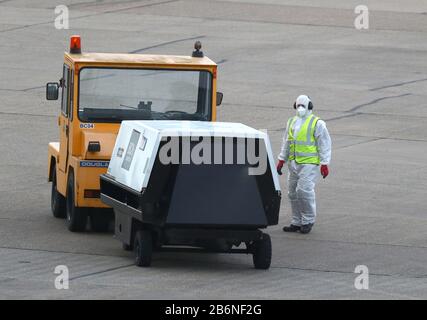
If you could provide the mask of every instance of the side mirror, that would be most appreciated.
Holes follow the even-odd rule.
[[[47,83],[46,88],[46,99],[49,100],[58,100],[59,94],[59,83]]]
[[[223,93],[221,92],[217,92],[216,95],[216,105],[219,106],[221,105],[223,98]]]

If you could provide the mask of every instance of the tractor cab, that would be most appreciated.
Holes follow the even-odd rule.
[[[61,79],[57,82],[48,83],[46,87],[46,100],[60,100],[60,110],[58,118],[59,141],[49,143],[48,152],[48,180],[52,182],[52,193],[51,204],[53,215],[58,218],[66,218],[68,229],[72,231],[84,231],[89,220],[92,229],[100,231],[108,229],[112,214],[112,210],[100,201],[100,186],[99,177],[106,172],[109,163],[121,122],[125,120],[171,120],[216,121],[216,107],[221,104],[223,94],[216,91],[217,65],[202,53],[200,42],[196,42],[193,53],[189,56],[137,54],[107,53],[86,53],[82,49],[80,36],[71,36],[70,51],[65,53]]]

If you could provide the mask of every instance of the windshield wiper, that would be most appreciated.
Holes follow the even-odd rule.
[[[121,104],[118,106],[125,107],[136,110],[139,108],[135,107],[134,107],[126,105]]]

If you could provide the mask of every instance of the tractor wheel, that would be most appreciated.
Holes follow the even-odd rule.
[[[257,269],[269,269],[269,268],[271,264],[272,252],[272,247],[270,235],[263,233],[262,238],[258,240],[253,243],[253,259],[254,267]]]
[[[52,213],[55,218],[65,218],[66,216],[66,206],[65,197],[58,192],[57,189],[57,182],[56,167],[54,164],[52,169],[53,173],[53,174],[51,190],[51,207]]]
[[[80,232],[85,231],[86,227],[87,219],[87,213],[85,208],[75,207],[75,203],[74,177],[72,172],[70,172],[67,184],[66,210],[67,222],[67,226],[70,231],[75,232]]]
[[[138,230],[135,236],[134,244],[135,264],[141,267],[149,267],[151,264],[153,248],[153,240],[151,231],[147,230]]]

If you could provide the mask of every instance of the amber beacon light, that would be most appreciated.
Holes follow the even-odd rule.
[[[81,37],[78,35],[72,35],[70,41],[70,53],[73,54],[81,54]]]

